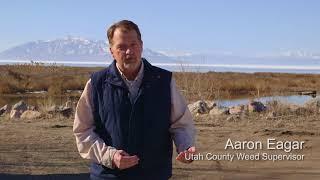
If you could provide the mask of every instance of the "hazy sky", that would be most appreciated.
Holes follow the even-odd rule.
[[[314,52],[320,52],[320,0],[219,0],[176,1],[172,0],[145,1],[89,0],[10,0],[0,0],[0,7],[0,51],[25,42],[37,40],[47,40],[61,38],[70,35],[100,40],[106,39],[106,28],[116,21],[123,19],[129,19],[134,21],[140,26],[144,42],[144,46],[156,50],[174,50],[194,52],[211,51],[252,52],[269,52],[287,50],[304,50]]]

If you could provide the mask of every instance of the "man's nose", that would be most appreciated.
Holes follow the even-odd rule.
[[[133,53],[133,50],[131,48],[127,48],[126,53],[127,55],[128,53],[128,55]]]

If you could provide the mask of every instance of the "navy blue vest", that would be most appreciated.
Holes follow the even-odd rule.
[[[172,73],[157,67],[153,66],[143,58],[144,68],[144,76],[135,102],[131,104],[129,96],[129,91],[126,85],[116,67],[115,61],[105,69],[95,73],[91,76],[92,90],[93,113],[95,125],[95,131],[106,144],[125,151],[131,155],[137,155],[139,158],[139,164],[131,168],[123,170],[115,169],[110,169],[102,165],[92,162],[90,170],[92,179],[151,179],[168,179],[172,174],[172,139],[169,130],[170,126],[171,104],[171,94],[170,86]]]

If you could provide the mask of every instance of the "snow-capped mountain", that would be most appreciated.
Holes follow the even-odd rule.
[[[11,48],[0,53],[0,59],[9,60],[25,60],[40,61],[42,60],[51,61],[112,61],[113,59],[109,52],[107,42],[100,40],[89,40],[84,38],[68,36],[66,38],[44,41],[41,40],[27,43]],[[157,52],[150,49],[144,49],[143,53],[143,57],[147,58],[150,62],[163,63],[174,63],[174,59]]]
[[[40,41],[29,42],[9,49],[0,53],[0,59],[26,60],[79,60],[77,61],[91,60],[110,59],[111,57],[107,52],[107,46],[106,42],[102,41],[96,41],[88,40],[83,38],[73,37],[69,36],[69,37],[54,40],[44,41],[38,40]]]
[[[113,59],[108,50],[108,44],[106,41],[98,40],[91,40],[79,37],[68,36],[68,37],[59,39],[43,41],[42,40],[30,42],[11,48],[0,53],[0,61],[7,60],[23,60],[28,62],[33,61],[50,61],[57,62],[61,61],[84,62],[90,62],[94,61],[103,63],[107,61],[111,62]],[[214,51],[201,53],[193,53],[175,50],[157,51],[146,48],[143,51],[143,56],[152,63],[166,63],[189,64],[243,64],[266,65],[309,65],[313,66],[315,65],[320,66],[320,53],[311,53],[303,50],[274,52],[265,54],[251,54],[247,55],[234,53],[229,51],[225,52]]]

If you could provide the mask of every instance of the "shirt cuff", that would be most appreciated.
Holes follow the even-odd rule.
[[[113,164],[113,160],[114,154],[115,154],[117,150],[113,147],[109,147],[108,151],[105,151],[107,152],[103,155],[102,160],[102,165],[106,166],[106,167],[111,169],[115,169],[114,165]]]
[[[175,141],[177,153],[183,152],[184,151],[193,146],[194,146],[194,132],[191,132],[192,134],[187,133],[182,130],[177,130],[175,134],[173,138],[174,138],[174,143]]]

